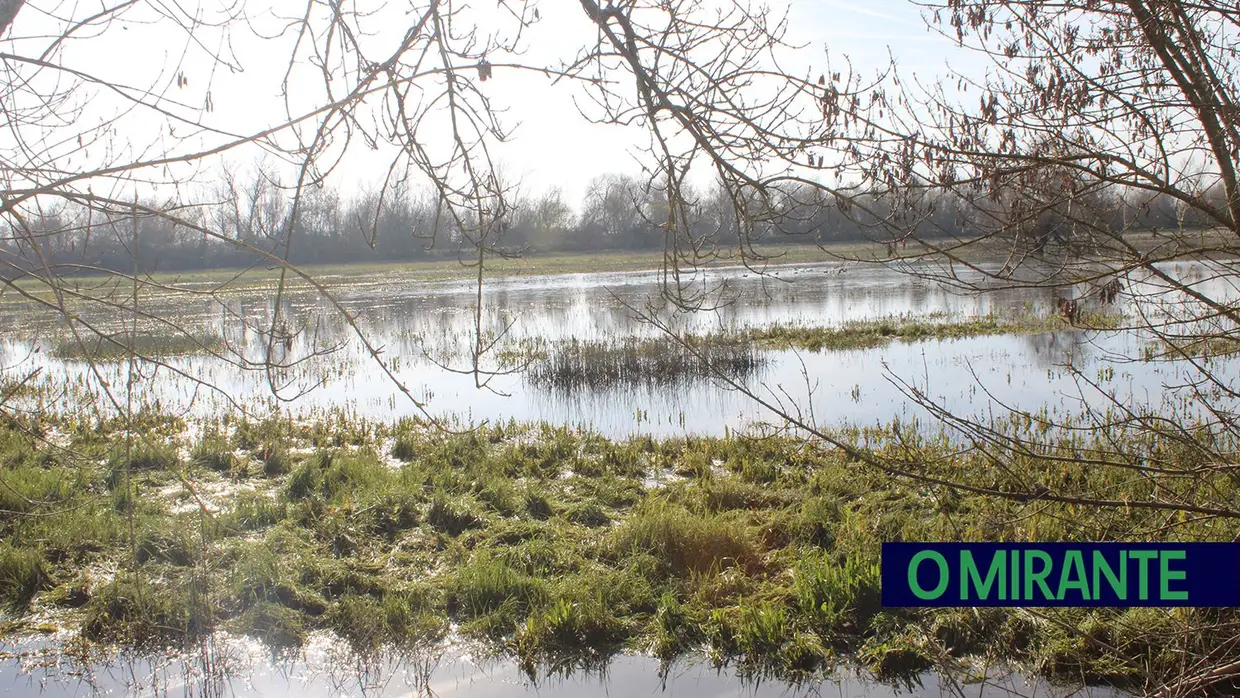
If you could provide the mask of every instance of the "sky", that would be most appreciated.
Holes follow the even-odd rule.
[[[12,129],[0,134],[0,151],[12,158],[55,159],[58,167],[71,172],[163,153],[192,153],[279,124],[290,111],[280,93],[296,37],[291,21],[306,5],[285,0],[243,0],[244,15],[222,29],[224,4],[203,0],[200,7],[147,1],[134,4],[110,23],[86,25],[47,54],[49,62],[102,80],[157,94],[160,111],[133,109],[110,88],[88,89],[55,106],[51,128],[22,127],[22,139],[43,146],[36,155],[14,150]],[[646,133],[642,128],[591,124],[577,111],[582,91],[569,84],[556,84],[539,74],[496,68],[491,79],[479,85],[513,135],[493,150],[508,176],[530,195],[558,186],[570,204],[577,205],[593,177],[610,172],[639,173]],[[971,66],[970,57],[925,25],[920,8],[906,0],[782,0],[773,0],[772,9],[789,13],[787,41],[799,47],[782,58],[785,67],[811,75],[846,56],[861,74],[874,74],[894,58],[904,75],[932,78],[952,67]],[[575,0],[543,0],[537,4],[540,18],[523,37],[521,62],[555,66],[591,41],[596,31]],[[43,55],[63,27],[122,0],[29,0],[0,44],[0,50],[30,57]],[[404,4],[342,0],[367,15],[360,40],[371,59],[387,56],[412,21]],[[355,140],[343,155],[331,182],[345,197],[383,182],[392,153]],[[186,189],[209,190],[217,185],[222,171],[250,172],[261,155],[247,147],[195,166],[172,163],[160,175]],[[289,77],[291,110],[325,101],[323,81],[312,55],[301,52]],[[484,1],[471,11],[482,32],[503,31],[505,6]],[[65,73],[22,65],[21,76],[46,93],[66,84]],[[283,148],[309,141],[304,128],[300,134],[285,132],[276,138]],[[432,151],[447,133],[428,123],[424,137]],[[179,31],[168,15],[193,28]],[[223,61],[206,60],[207,51],[224,57]],[[77,147],[75,136],[85,136],[82,148]],[[492,62],[516,59],[496,55]]]

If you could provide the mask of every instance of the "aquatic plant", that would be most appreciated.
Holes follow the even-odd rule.
[[[1006,334],[1027,334],[1060,331],[1095,330],[1114,330],[1124,327],[1126,320],[1124,316],[1109,312],[1079,313],[1071,325],[1058,314],[1037,315],[1025,313],[991,314],[977,317],[932,319],[901,316],[847,322],[837,326],[775,325],[748,330],[748,336],[763,345],[781,348],[794,348],[816,351],[866,349],[884,346],[894,341],[911,342]]]
[[[148,358],[164,358],[200,354],[213,354],[224,350],[225,346],[223,339],[215,335],[196,336],[187,334],[136,334],[121,333],[113,335],[93,334],[80,341],[71,339],[62,340],[53,345],[49,352],[52,357],[67,360],[85,360],[103,362],[123,360],[131,355]]]
[[[713,337],[706,341],[696,342],[691,350],[675,340],[666,338],[650,339],[628,338],[585,342],[573,340],[548,347],[545,357],[533,359],[525,377],[534,386],[566,392],[583,389],[600,389],[628,385],[667,386],[695,378],[705,378],[716,373],[739,379],[749,377],[765,365],[766,358],[742,337]]]

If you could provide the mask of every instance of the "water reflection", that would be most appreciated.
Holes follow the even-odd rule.
[[[519,374],[497,376],[479,390],[485,371],[501,368],[494,351],[483,356],[480,376],[445,369],[466,369],[475,340],[474,287],[459,280],[413,284],[396,273],[338,289],[339,302],[414,397],[427,402],[433,414],[455,416],[465,422],[535,420],[588,425],[610,435],[717,433],[771,417],[750,399],[712,380],[699,380],[687,385],[586,387],[568,394],[534,385]],[[1078,383],[1069,366],[1091,379],[1115,357],[1137,357],[1147,338],[1131,333],[1069,331],[1020,336],[997,336],[891,345],[875,349],[824,353],[771,351],[745,383],[763,396],[783,401],[790,409],[813,414],[821,424],[870,424],[918,415],[890,379],[892,375],[916,385],[957,413],[986,414],[1007,405],[1029,410],[1104,405],[1112,398]],[[210,385],[258,410],[274,407],[302,414],[337,408],[365,416],[389,419],[419,412],[364,350],[351,325],[330,302],[309,293],[289,295],[278,310],[271,298],[256,292],[236,298],[169,301],[180,321],[226,341],[224,357],[242,361],[242,368],[208,357],[171,358],[167,367],[144,373],[137,385],[141,400],[172,410],[209,414],[230,406],[228,400],[203,388]],[[1056,290],[1003,289],[968,295],[883,268],[804,265],[782,268],[767,279],[741,269],[711,271],[712,278],[726,281],[733,302],[710,313],[665,315],[675,327],[700,333],[782,323],[819,325],[895,315],[944,313],[963,318],[1000,311],[1050,312]],[[635,321],[632,308],[644,308],[658,297],[658,275],[646,272],[490,280],[484,293],[481,325],[500,349],[528,340],[616,341],[658,335],[658,329]],[[23,328],[0,337],[0,364],[43,369],[40,381],[85,386],[93,383],[87,365],[30,353],[37,346],[49,347],[51,320],[14,317],[14,304],[0,305],[0,326]],[[1188,383],[1194,376],[1189,366],[1163,362],[1126,362],[1104,386],[1120,402],[1136,404],[1169,397],[1167,386]],[[1169,268],[1222,298],[1235,291],[1231,280],[1186,263]],[[1163,298],[1154,280],[1129,280],[1128,291],[1155,304]],[[102,377],[115,385],[125,383],[124,365],[102,366]],[[261,369],[270,344],[287,366],[270,372]],[[286,400],[313,386],[315,391],[286,403],[270,400],[273,384]],[[284,323],[275,342],[270,323],[279,316]],[[91,319],[102,326],[119,319],[105,316]]]
[[[375,658],[360,657],[322,635],[298,653],[274,657],[251,639],[223,637],[205,640],[200,652],[193,654],[82,659],[45,650],[0,662],[0,692],[12,695],[42,695],[50,698],[105,695],[140,696],[296,696],[306,698],[347,695],[506,698],[537,696],[544,698],[612,698],[662,696],[692,698],[735,696],[774,698],[831,696],[878,698],[900,696],[921,697],[942,696],[1060,698],[1075,696],[1109,698],[1124,695],[1114,689],[1052,684],[1046,680],[999,669],[975,670],[969,677],[931,672],[886,684],[848,669],[796,683],[743,677],[733,668],[712,666],[701,660],[685,660],[667,666],[652,658],[621,654],[599,668],[530,676],[511,661],[502,659],[481,660],[459,650],[438,650]]]

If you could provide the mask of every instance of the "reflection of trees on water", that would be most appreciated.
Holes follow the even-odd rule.
[[[570,390],[536,389],[536,412],[529,417],[559,423],[586,425],[604,433],[620,435],[632,433],[720,433],[724,424],[736,427],[754,412],[751,402],[738,392],[713,388],[707,378],[670,386],[648,383],[617,385],[603,389],[586,387]],[[759,386],[763,379],[757,376],[748,381],[751,386]]]
[[[856,269],[847,274],[821,274],[819,268],[807,267],[804,274],[789,274],[789,281],[764,281],[756,276],[729,279],[738,300],[711,313],[678,317],[673,325],[679,329],[702,332],[775,323],[828,324],[879,316],[944,312],[966,315],[1022,307],[1030,303],[1049,309],[1051,292],[1044,290],[1046,298],[1030,298],[1030,292],[1006,290],[984,295],[963,295],[926,283],[910,283],[905,276],[873,269]],[[634,323],[627,305],[642,309],[658,292],[656,277],[606,288],[607,278],[599,277],[589,285],[548,283],[531,287],[498,285],[483,292],[482,330],[496,335],[508,329],[511,340],[576,338],[590,340],[654,333]],[[354,330],[331,306],[309,293],[293,292],[278,307],[267,296],[176,301],[182,323],[222,337],[229,348],[248,360],[262,360],[270,331],[290,336],[298,357],[350,340]],[[381,345],[416,338],[429,354],[440,355],[467,350],[472,345],[474,297],[470,293],[438,291],[436,285],[395,284],[389,289],[337,290],[337,297],[362,328]]]
[[[612,434],[633,432],[638,408],[677,424],[681,410],[699,431],[719,432],[721,421],[753,413],[746,403],[708,380],[650,381],[654,388],[585,388],[567,393],[538,390],[514,376],[509,383],[513,398],[485,400],[473,386],[427,361],[427,356],[453,369],[466,369],[474,339],[473,295],[446,284],[395,284],[336,292],[342,303],[401,378],[416,389],[438,393],[431,410],[471,410],[480,418],[535,418],[592,423]],[[292,364],[272,372],[273,381],[293,392],[325,381],[328,388],[290,407],[296,410],[348,405],[387,417],[403,413],[396,405],[395,390],[360,347],[348,322],[326,300],[309,293],[292,293],[278,306],[257,292],[240,298],[176,300],[181,323],[225,340],[227,358],[245,362],[252,370],[238,371],[218,359],[198,356],[172,357],[168,363],[211,382],[246,401],[264,401],[270,394],[264,363],[269,342],[279,363]],[[732,279],[739,301],[714,313],[675,317],[673,326],[704,333],[777,323],[832,324],[851,319],[904,314],[924,315],[938,311],[967,315],[1017,309],[1049,313],[1056,293],[1053,289],[1025,289],[966,295],[890,273],[854,268],[843,274],[822,274],[822,267],[805,267],[787,283]],[[625,303],[641,308],[654,291],[654,276],[628,277],[610,289],[597,285],[611,280],[597,275],[586,280],[557,278],[501,283],[484,294],[483,329],[496,334],[515,323],[497,350],[513,350],[522,339],[624,342],[628,338],[658,336],[656,329],[635,323]],[[993,337],[917,345],[917,351],[1001,369],[995,379],[1031,393],[1011,398],[1062,400],[1061,392],[1074,392],[1064,364],[1093,371],[1114,354],[1138,355],[1135,337],[1110,332],[1066,331],[1021,336]],[[834,396],[821,392],[815,398],[817,416],[829,423],[855,416],[857,408],[847,397],[855,384],[866,397],[884,389],[878,362],[895,348],[863,353],[864,363],[841,355],[806,355],[811,381],[833,381]],[[194,386],[164,370],[141,384],[144,395],[170,406],[190,399]],[[1174,367],[1130,363],[1134,386],[1158,398]],[[68,365],[39,354],[39,365],[58,380],[86,382],[81,364]],[[800,364],[779,367],[778,380],[765,372],[752,374],[750,384],[760,388],[768,379],[801,391]],[[867,418],[895,416],[901,407],[885,404],[868,407]],[[497,352],[483,357],[481,370],[503,369]],[[910,360],[900,370],[908,377],[923,373],[923,362]],[[996,346],[1020,358],[1008,368],[1008,359],[985,355]],[[279,342],[270,335],[275,318],[283,320]],[[114,382],[118,372],[110,365],[100,373]],[[960,398],[965,409],[971,404],[967,395]]]
[[[689,658],[668,666],[653,657],[619,654],[589,661],[557,663],[554,667],[537,667],[532,677],[509,659],[468,657],[457,649],[430,648],[404,652],[380,651],[358,654],[337,643],[315,641],[302,650],[274,653],[255,644],[235,639],[207,637],[196,651],[84,661],[73,653],[56,652],[56,661],[14,658],[0,662],[0,685],[21,687],[44,696],[108,695],[181,695],[208,698],[296,693],[305,698],[324,698],[337,695],[404,696],[473,695],[510,698],[603,698],[619,695],[707,697],[740,693],[755,698],[845,695],[899,695],[913,690],[915,695],[954,696],[1081,696],[1082,687],[1064,683],[1053,686],[1046,680],[1014,673],[1007,668],[994,666],[956,675],[946,668],[913,676],[896,675],[884,682],[842,667],[788,680],[726,662],[720,667]],[[1083,695],[1110,698],[1120,695],[1114,689],[1094,688]]]
[[[1093,347],[1087,332],[1076,330],[1067,330],[1023,335],[1021,340],[1027,346],[1034,366],[1038,368],[1052,370],[1071,365],[1078,365],[1082,362],[1090,360]]]

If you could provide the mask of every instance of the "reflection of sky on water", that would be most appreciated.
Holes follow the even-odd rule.
[[[493,376],[487,389],[477,389],[474,375],[453,373],[435,365],[428,356],[464,369],[474,327],[474,290],[468,282],[412,283],[390,274],[338,291],[339,300],[386,359],[400,358],[393,371],[435,414],[459,416],[465,423],[514,418],[589,425],[608,434],[714,432],[768,418],[763,409],[747,397],[707,380],[676,386],[630,387],[563,394],[528,387],[520,375]],[[1092,379],[1109,356],[1137,356],[1143,341],[1134,334],[1066,331],[1025,336],[994,336],[907,344],[896,342],[878,349],[821,353],[778,351],[747,383],[761,395],[812,410],[819,424],[871,424],[917,416],[886,371],[914,384],[955,411],[981,415],[1000,410],[999,403],[1025,409],[1077,410],[1081,392],[1064,365],[1069,361]],[[1049,311],[1056,293],[1049,289],[1015,289],[968,296],[882,268],[809,265],[781,269],[770,279],[739,269],[711,272],[710,282],[723,281],[731,303],[713,312],[690,315],[663,314],[675,327],[700,332],[787,323],[818,325],[894,315],[978,315],[1000,310]],[[493,334],[507,331],[505,342],[538,339],[607,340],[659,332],[634,321],[631,310],[657,300],[657,274],[637,272],[491,280],[484,291],[482,327]],[[337,346],[340,350],[271,376],[286,397],[316,385],[310,394],[281,406],[298,414],[333,408],[386,419],[417,411],[365,354],[347,324],[327,302],[309,295],[294,296],[280,309],[294,335],[286,352],[292,359]],[[200,333],[222,336],[236,356],[260,363],[267,342],[261,331],[277,311],[271,299],[257,295],[218,302],[208,300],[177,304],[177,312]],[[251,405],[270,402],[269,376],[261,370],[239,371],[213,359],[176,358],[167,363]],[[1108,386],[1120,400],[1157,404],[1167,392],[1165,386],[1184,382],[1183,367],[1162,363],[1118,363]],[[228,405],[222,398],[163,368],[139,381],[139,394],[166,409],[210,413]],[[42,353],[29,357],[22,366],[48,368],[42,380],[88,383],[85,364],[52,360]],[[1231,281],[1185,263],[1168,269],[1223,296],[1234,295]],[[0,339],[3,362],[9,365],[27,356],[34,343],[28,337]],[[100,369],[113,385],[124,384],[124,367],[111,364]],[[1130,280],[1129,290],[1158,299],[1158,290]],[[1090,404],[1103,404],[1090,390]]]
[[[106,695],[298,696],[304,698],[349,695],[376,697],[417,696],[488,698],[644,698],[652,696],[695,698],[790,698],[794,696],[856,698],[940,698],[944,696],[1050,698],[1054,697],[1111,698],[1118,695],[1111,689],[1055,687],[1040,679],[1031,679],[994,670],[987,683],[962,684],[929,671],[920,677],[921,686],[899,688],[859,678],[854,672],[842,670],[833,678],[794,685],[772,680],[741,680],[734,670],[687,661],[671,666],[662,677],[657,659],[625,655],[615,657],[605,668],[540,678],[535,684],[509,661],[477,661],[463,653],[451,652],[444,656],[418,656],[395,660],[360,662],[335,643],[313,642],[298,655],[272,661],[253,640],[204,643],[211,649],[202,656],[120,660],[83,667],[67,656],[45,668],[10,659],[0,662],[0,694],[58,697]]]

